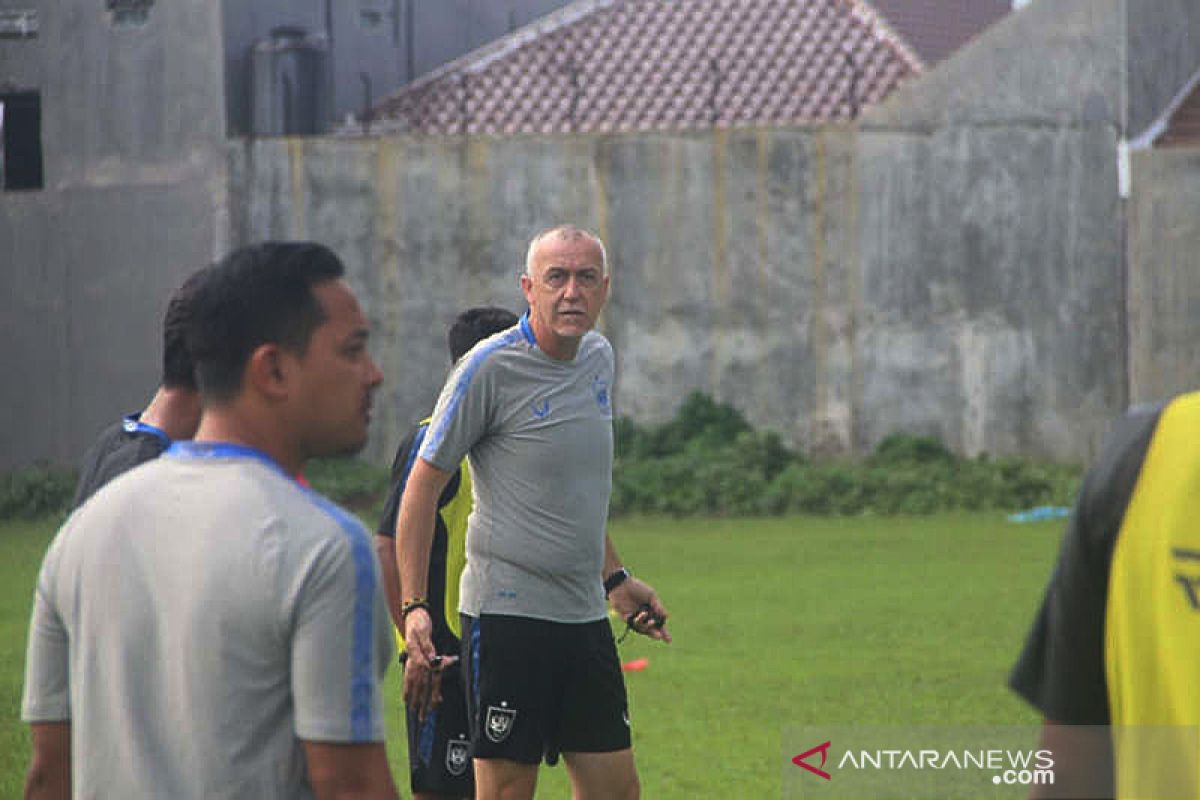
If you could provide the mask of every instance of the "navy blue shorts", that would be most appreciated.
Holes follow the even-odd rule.
[[[458,664],[445,669],[441,674],[442,702],[420,722],[415,712],[406,709],[408,745],[412,791],[434,793],[466,798],[474,797],[475,791],[469,736],[469,721],[463,680]]]
[[[474,758],[503,759],[535,765],[544,758],[553,765],[561,752],[611,752],[631,748],[627,696],[609,621],[574,624],[510,616],[484,614],[478,619],[462,614],[462,655]]]

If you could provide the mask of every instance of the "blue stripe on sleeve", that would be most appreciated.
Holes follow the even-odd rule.
[[[351,740],[357,742],[371,740],[375,721],[373,700],[376,689],[373,664],[374,596],[376,589],[376,580],[373,561],[374,557],[366,531],[357,520],[331,501],[314,491],[305,490],[317,505],[336,520],[350,543],[355,569],[355,594],[351,656],[352,661],[351,684]]]
[[[455,417],[472,380],[479,369],[490,355],[498,350],[522,340],[523,334],[519,327],[511,329],[488,344],[471,352],[470,357],[456,383],[451,397],[442,413],[434,419],[430,426],[430,432],[421,450],[421,457],[430,462],[431,457],[442,444],[449,426]]]

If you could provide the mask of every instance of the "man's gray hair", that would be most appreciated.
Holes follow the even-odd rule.
[[[525,263],[525,274],[532,277],[532,265],[536,247],[541,240],[556,233],[562,238],[566,239],[587,238],[594,242],[600,250],[602,273],[607,275],[607,255],[604,243],[596,234],[572,224],[562,224],[542,231],[533,237],[528,248]]]

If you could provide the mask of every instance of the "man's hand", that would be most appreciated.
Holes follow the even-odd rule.
[[[613,589],[609,596],[609,602],[623,620],[630,621],[630,626],[639,633],[669,643],[672,638],[665,625],[668,614],[651,585],[631,576]],[[649,606],[649,610],[644,610],[642,606]]]
[[[405,617],[404,639],[406,644],[407,658],[404,671],[404,702],[411,708],[417,711],[419,718],[423,720],[427,714],[440,700],[440,681],[436,680],[434,664],[436,658],[440,670],[440,662],[432,641],[432,621],[426,608],[417,608],[410,611]]]

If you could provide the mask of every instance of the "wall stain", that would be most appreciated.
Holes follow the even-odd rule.
[[[289,138],[287,141],[290,181],[291,229],[290,238],[301,240],[308,238],[307,227],[307,201],[305,180],[304,149],[304,140],[299,138]]]
[[[714,324],[710,334],[712,342],[712,356],[710,364],[709,387],[713,397],[721,398],[721,377],[727,362],[728,313],[730,289],[728,285],[728,223],[726,159],[728,143],[728,132],[718,128],[712,133],[713,153],[713,204],[712,208],[713,264],[713,310]]]

